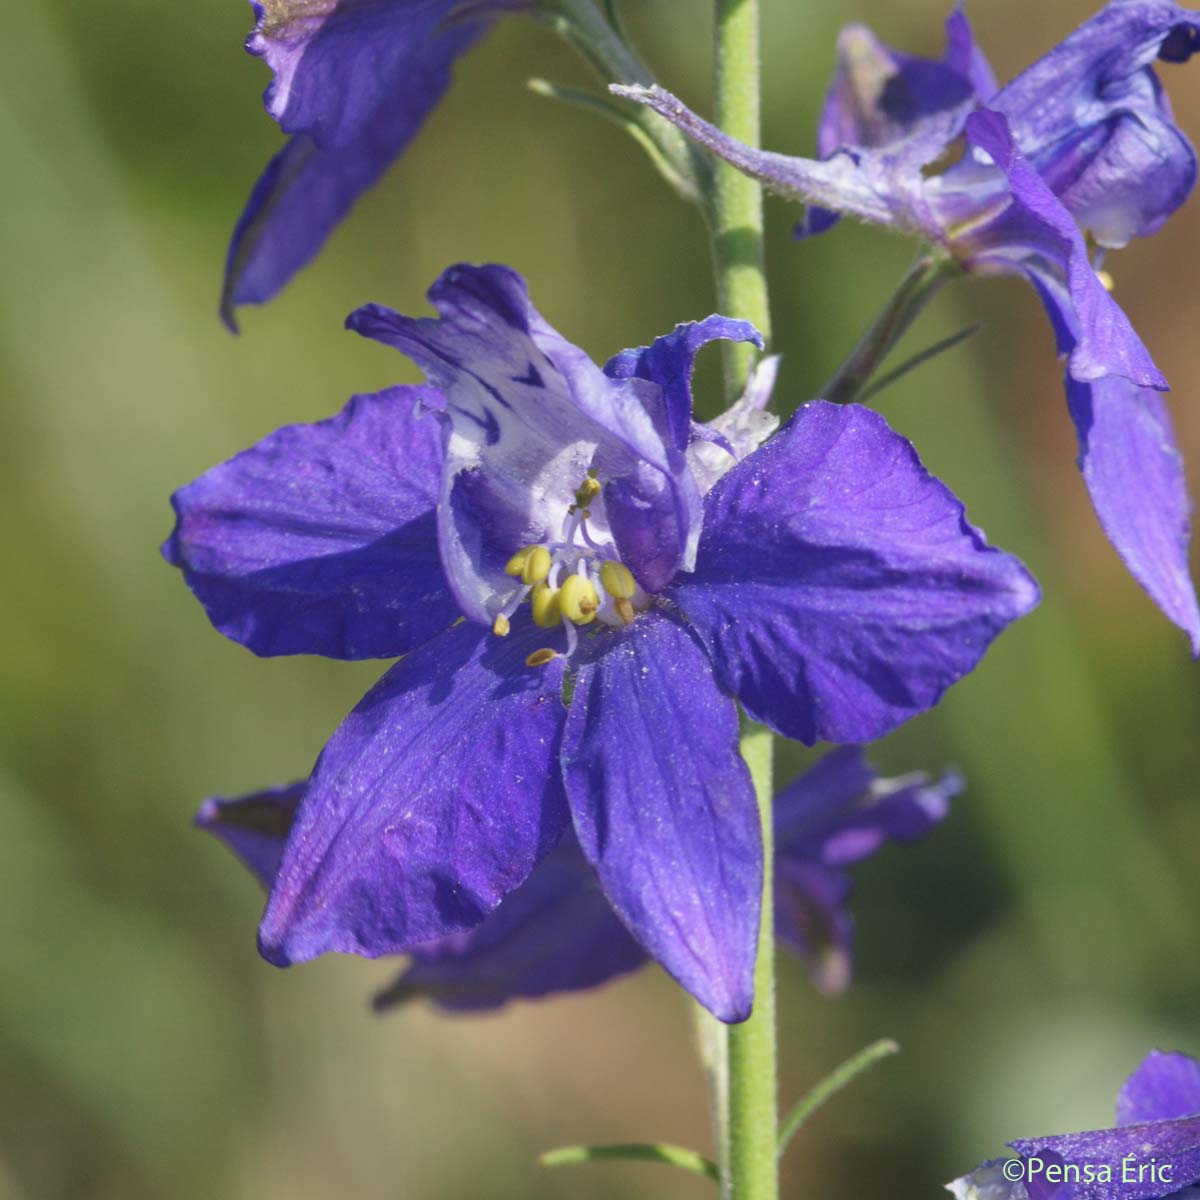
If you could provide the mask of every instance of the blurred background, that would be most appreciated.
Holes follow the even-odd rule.
[[[200,798],[299,777],[381,665],[257,659],[218,636],[156,549],[170,529],[169,492],[281,424],[331,415],[351,393],[416,378],[405,360],[341,331],[344,314],[366,300],[423,312],[425,287],[452,260],[501,260],[525,272],[540,311],[599,360],[714,309],[703,230],[617,129],[529,94],[526,77],[588,82],[574,58],[541,29],[510,19],[460,65],[456,84],[409,154],[284,296],[229,337],[215,314],[227,233],[280,134],[259,105],[267,70],[240,51],[251,13],[241,1],[45,0],[7,6],[0,78],[0,514],[0,671],[0,1197],[9,1200],[607,1197],[703,1197],[709,1184],[651,1166],[603,1165],[548,1174],[534,1164],[539,1150],[565,1142],[658,1138],[711,1146],[685,997],[656,969],[588,995],[517,1007],[496,1017],[445,1018],[420,1004],[375,1019],[366,998],[395,968],[344,957],[279,973],[256,957],[253,933],[263,900],[246,872],[189,824]],[[866,1041],[892,1035],[904,1050],[812,1121],[787,1159],[787,1195],[925,1197],[1015,1136],[1108,1124],[1118,1084],[1152,1045],[1200,1052],[1200,680],[1184,643],[1127,576],[1097,527],[1079,478],[1049,329],[1032,294],[1013,282],[952,286],[907,343],[913,350],[976,320],[982,334],[886,393],[879,405],[968,504],[971,518],[1039,575],[1046,599],[940,707],[877,747],[876,761],[892,772],[959,764],[970,785],[947,824],[920,847],[887,851],[858,872],[859,978],[843,999],[817,997],[794,962],[783,964],[780,1001],[785,1102]],[[795,209],[768,204],[782,408],[812,397],[911,260],[910,244],[849,225],[808,246],[789,241]],[[939,54],[945,0],[764,0],[768,146],[808,153],[839,25],[860,18],[909,51]],[[1200,208],[1194,200],[1158,237],[1109,260],[1123,302],[1175,387],[1180,440],[1200,481],[1200,370],[1194,352]],[[630,0],[626,7],[658,76],[703,110],[709,105],[707,6],[696,0]],[[1014,73],[1090,13],[1088,0],[974,0],[970,16],[1002,79]],[[1163,69],[1183,127],[1200,136],[1200,68]],[[716,352],[700,373],[701,404],[717,405]]]

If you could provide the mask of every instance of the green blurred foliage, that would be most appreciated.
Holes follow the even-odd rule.
[[[226,234],[279,134],[258,105],[266,73],[240,53],[249,8],[233,0],[166,6],[146,0],[47,0],[7,6],[0,76],[0,307],[0,541],[4,651],[0,664],[0,1197],[87,1200],[354,1197],[700,1197],[708,1185],[646,1166],[599,1166],[548,1176],[533,1164],[538,1150],[566,1141],[652,1137],[708,1146],[706,1109],[683,997],[654,970],[591,995],[519,1007],[495,1018],[446,1019],[418,1005],[381,1021],[365,1005],[389,966],[339,958],[280,974],[257,959],[252,936],[262,898],[237,865],[188,826],[199,798],[300,776],[379,665],[257,660],[214,634],[155,548],[169,530],[168,492],[279,424],[331,414],[350,393],[416,377],[405,361],[340,331],[343,314],[367,299],[419,311],[425,287],[450,261],[498,259],[520,268],[548,319],[600,358],[713,309],[701,222],[672,198],[618,130],[528,94],[526,76],[587,82],[575,60],[542,30],[511,20],[470,57],[416,146],[288,292],[230,339],[214,312]],[[912,336],[912,349],[981,318],[983,334],[888,392],[879,403],[999,543],[1022,554],[1043,582],[1046,599],[942,705],[876,750],[888,770],[960,764],[971,790],[928,844],[886,854],[859,873],[859,980],[846,998],[821,1000],[792,963],[781,978],[785,1098],[868,1040],[891,1034],[905,1051],[821,1114],[797,1143],[786,1169],[788,1195],[919,1197],[1018,1135],[1106,1123],[1117,1083],[1153,1043],[1200,1052],[1196,912],[1200,833],[1200,688],[1182,642],[1127,577],[1097,529],[1076,471],[1049,333],[1032,297],[1013,284],[958,284]],[[903,270],[912,247],[856,227],[799,248],[787,236],[795,211],[772,201],[768,217],[783,408],[813,396]],[[937,50],[942,0],[764,0],[768,144],[807,152],[839,24],[860,17],[910,50]],[[1176,386],[1181,441],[1200,464],[1199,370],[1190,352],[1199,218],[1193,204],[1158,238],[1116,259],[1119,294]],[[626,0],[635,33],[661,78],[703,108],[709,100],[706,6],[697,0]],[[1012,73],[1089,12],[1086,0],[976,0],[971,12],[1002,76]],[[1196,134],[1200,73],[1168,68],[1176,109]],[[718,371],[701,371],[702,404],[715,405]],[[786,778],[805,758],[781,752]]]

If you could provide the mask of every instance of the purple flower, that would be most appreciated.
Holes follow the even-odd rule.
[[[714,153],[781,194],[813,205],[799,232],[820,233],[845,214],[922,238],[973,273],[1019,275],[1036,287],[1055,328],[1060,353],[1066,356],[1068,405],[1080,443],[1080,466],[1103,529],[1136,580],[1200,652],[1200,613],[1188,566],[1190,501],[1168,411],[1156,394],[1167,383],[1098,273],[1105,251],[1156,231],[1192,190],[1196,175],[1195,153],[1175,124],[1153,63],[1186,61],[1200,44],[1200,14],[1161,0],[1116,0],[1000,91],[960,8],[947,20],[948,48],[940,62],[914,58],[885,46],[859,25],[845,30],[839,42],[839,66],[818,127],[819,161],[761,152],[731,140],[660,89],[614,89],[652,107]],[[967,150],[956,163],[940,169],[962,134]],[[1087,239],[1100,249],[1093,259]]]
[[[570,831],[523,883],[477,926],[410,949],[411,963],[375,1001],[380,1009],[421,994],[450,1010],[489,1010],[511,1000],[590,988],[641,966],[649,959],[613,911]],[[952,773],[936,784],[919,774],[895,780],[878,779],[859,747],[835,750],[776,797],[776,925],[781,942],[805,960],[815,985],[829,995],[843,990],[851,982],[853,922],[847,906],[852,883],[849,867],[875,854],[887,841],[914,842],[947,816],[950,799],[961,791],[961,780]],[[304,796],[305,784],[232,799],[208,799],[198,813],[197,824],[222,839],[268,889],[278,871],[292,817]]]
[[[1200,1196],[1191,1186],[1200,1180],[1200,1063],[1186,1054],[1152,1051],[1125,1083],[1116,1101],[1116,1128],[1047,1137],[1019,1139],[1009,1143],[1021,1160],[991,1161],[947,1186],[959,1200],[1102,1200],[1161,1200],[1168,1196]]]
[[[257,23],[246,44],[248,52],[265,60],[275,75],[264,96],[267,109],[290,138],[260,177],[237,224],[228,253],[221,312],[229,328],[236,330],[235,308],[269,301],[315,254],[358,199],[405,150],[450,84],[453,64],[487,32],[498,15],[530,7],[526,0],[327,0],[251,0]]]
[[[743,401],[709,428],[692,422],[689,379],[695,353],[713,338],[757,339],[751,326],[719,317],[685,326],[600,368],[543,321],[515,272],[496,266],[451,268],[430,290],[439,317],[412,319],[372,305],[351,315],[350,327],[403,350],[425,370],[430,385],[357,397],[333,420],[283,429],[176,493],[177,527],[164,548],[221,631],[260,654],[315,653],[340,658],[404,656],[363,699],[325,746],[296,819],[259,933],[262,953],[280,966],[332,951],[387,955],[479,924],[572,829],[612,905],[642,946],[717,1015],[738,1020],[749,1012],[761,881],[761,842],[753,788],[738,751],[738,705],[779,733],[805,741],[868,742],[929,707],[979,660],[994,636],[1038,601],[1036,585],[1016,559],[988,547],[957,501],[877,413],[854,406],[807,405],[761,447],[774,422],[761,411],[773,364],[764,364]]]

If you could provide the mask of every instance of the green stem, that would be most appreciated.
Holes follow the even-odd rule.
[[[746,722],[740,747],[753,781],[762,829],[764,880],[753,1011],[744,1023],[705,1030],[706,1057],[712,1084],[724,1200],[776,1200],[778,1193],[777,1130],[778,1123],[773,902],[773,740],[770,731]],[[705,207],[710,230],[719,308],[725,315],[750,321],[770,340],[770,310],[765,268],[762,186],[723,162],[718,162]],[[759,0],[714,0],[715,116],[720,129],[748,145],[759,146],[761,134]],[[755,360],[754,347],[725,343],[725,389],[730,402],[740,394]]]
[[[858,399],[866,385],[944,282],[961,270],[954,261],[933,253],[921,256],[904,277],[875,320],[849,356],[819,394],[821,398],[834,403],[850,403]]]
[[[755,977],[754,1009],[746,1022],[725,1027],[725,1144],[722,1165],[722,1184],[725,1200],[775,1200],[778,1195],[777,1102],[777,1055],[773,881],[773,736],[768,729],[746,722],[741,739],[741,752],[750,770],[759,807],[764,850],[764,889]]]
[[[769,342],[771,321],[765,269],[762,185],[729,165],[718,160],[707,207],[713,247],[719,309],[724,315],[751,321]],[[750,146],[759,147],[761,135],[759,16],[758,0],[715,0],[715,112],[717,125],[729,135]],[[726,392],[731,401],[740,393],[757,354],[751,345],[724,343]]]

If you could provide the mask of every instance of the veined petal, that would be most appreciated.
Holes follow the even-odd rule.
[[[1038,603],[1037,585],[1017,560],[988,546],[981,533],[967,523],[961,502],[923,468],[913,447],[868,409],[817,402],[804,406],[780,433],[724,477],[707,497],[704,529],[696,570],[668,590],[710,650],[722,685],[736,696],[751,715],[787,736],[803,741],[867,742],[936,704],[947,687],[974,668],[995,635]]]
[[[1140,1172],[1122,1172],[1122,1161],[1170,1163],[1173,1169],[1169,1191],[1173,1193],[1200,1179],[1200,1115],[1185,1118],[1127,1125],[1118,1128],[1014,1140],[1007,1143],[1024,1157],[1057,1155],[1065,1162],[1080,1168],[1081,1179],[1070,1183],[1070,1200],[1160,1200],[1166,1190],[1162,1181],[1149,1172],[1139,1179]],[[1082,1168],[1108,1166],[1108,1172],[1093,1170],[1094,1180]]]
[[[558,842],[568,820],[557,760],[563,720],[561,655],[544,667],[529,668],[525,658],[540,647],[561,648],[561,636],[515,620],[509,637],[497,639],[475,625],[461,622],[393,667],[345,720],[323,751],[296,818],[260,929],[260,950],[269,961],[284,966],[335,950],[376,958],[480,923]]]
[[[605,374],[614,379],[640,378],[655,383],[662,389],[671,436],[677,450],[686,450],[691,438],[693,408],[691,382],[696,357],[704,346],[715,340],[753,343],[762,350],[763,338],[750,322],[730,319],[715,314],[701,321],[680,324],[669,334],[659,337],[649,346],[624,351],[613,357],[604,367]]]
[[[484,6],[475,5],[471,19],[454,19],[460,0],[264,0],[253,5],[259,22],[246,47],[266,60],[276,75],[265,96],[267,108],[293,138],[271,161],[253,191],[230,242],[221,312],[232,330],[237,305],[268,302],[311,259],[359,198],[405,149],[449,86],[452,64],[490,25]]]
[[[1152,1050],[1126,1082],[1118,1095],[1116,1109],[1117,1121],[1120,1126],[1194,1116],[1200,1112],[1200,1064],[1189,1055]]]
[[[296,811],[306,792],[307,782],[299,782],[234,798],[213,797],[205,800],[196,816],[196,825],[220,839],[250,871],[267,890],[272,886]]]
[[[1086,385],[1066,379],[1067,400],[1080,442],[1079,465],[1101,525],[1129,571],[1168,618],[1188,635],[1194,656],[1200,657],[1200,610],[1189,566],[1191,504],[1182,457],[1177,446],[1165,398],[1150,389],[1139,389],[1117,376]]]
[[[1075,340],[1069,349],[1068,368],[1074,380],[1091,382],[1109,375],[1120,375],[1139,386],[1166,389],[1167,383],[1125,315],[1098,278],[1075,220],[1021,153],[1002,114],[983,109],[969,117],[966,126],[969,143],[985,153],[1006,178],[1010,197],[993,218],[959,232],[953,238],[954,251],[974,270],[1021,274],[1035,284],[1046,302],[1046,280],[1063,279],[1065,287],[1056,294],[1071,307],[1067,315]]]
[[[418,409],[442,402],[430,388],[396,387],[376,394],[355,396],[338,416],[315,424],[287,426],[178,491],[172,498],[178,521],[162,552],[178,568],[219,631],[261,655],[308,653],[343,659],[399,656],[446,628],[458,615],[439,563],[434,512],[443,458],[440,425]]]
[[[1120,0],[1105,7],[1004,88],[991,105],[1004,114],[1023,153],[1057,193],[1083,229],[1103,246],[1120,247],[1132,237],[1154,233],[1192,190],[1196,175],[1195,152],[1175,124],[1152,65],[1157,61],[1186,62],[1200,43],[1200,14],[1163,0]]]
[[[492,1009],[518,998],[536,998],[594,987],[642,966],[648,958],[616,916],[569,830],[558,847],[542,860],[527,879],[475,928],[411,949],[412,964],[375,999],[376,1009],[384,1009],[418,996],[427,997],[444,1009],[466,1011]]]
[[[707,1009],[726,1022],[743,1020],[751,1010],[762,884],[762,846],[753,786],[739,751],[736,706],[717,689],[706,655],[692,634],[669,617],[653,611],[643,615],[617,637],[595,638],[577,677],[563,745],[564,775],[578,839],[619,916],[646,950]]]
[[[429,292],[439,318],[408,318],[379,306],[366,306],[350,316],[349,327],[409,355],[446,395],[447,454],[439,513],[441,548],[447,574],[466,616],[490,624],[510,587],[503,566],[519,546],[557,539],[575,493],[592,469],[603,486],[603,513],[594,520],[609,527],[623,559],[647,591],[658,591],[677,570],[692,566],[702,513],[700,497],[683,453],[672,444],[661,387],[642,379],[613,380],[549,326],[531,305],[523,279],[508,268],[459,266],[446,271]]]

